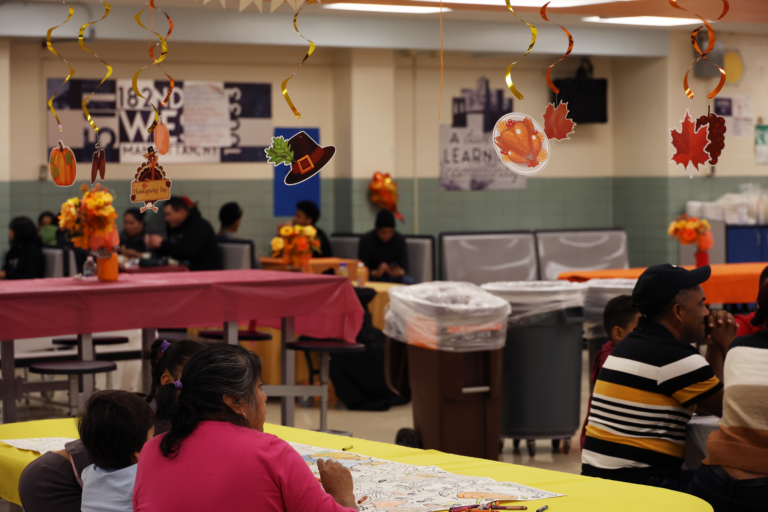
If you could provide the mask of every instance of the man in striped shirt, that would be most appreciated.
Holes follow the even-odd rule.
[[[640,277],[632,295],[633,302],[643,315],[636,329],[616,347],[606,361],[596,383],[588,418],[587,436],[582,455],[582,475],[676,489],[684,488],[688,481],[681,471],[685,448],[686,426],[697,405],[713,414],[721,415],[723,394],[722,375],[724,355],[735,336],[736,327],[732,316],[725,312],[710,312],[705,305],[705,295],[700,285],[709,278],[712,270],[707,266],[692,271],[666,264],[648,268]],[[706,340],[708,344],[707,357],[703,358],[691,344]]]

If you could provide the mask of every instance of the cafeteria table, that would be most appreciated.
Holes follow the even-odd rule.
[[[282,329],[282,367],[281,386],[264,387],[267,393],[282,400],[282,424],[292,426],[294,421],[295,396],[313,396],[306,386],[295,386],[294,351],[285,350],[285,344],[295,341],[295,331],[317,338],[336,338],[353,344],[363,322],[363,309],[348,279],[340,276],[258,270],[225,270],[196,272],[121,274],[116,282],[87,281],[65,278],[4,281],[0,285],[0,367],[2,371],[0,394],[3,404],[3,423],[16,422],[16,401],[25,389],[31,390],[35,387],[15,377],[14,339],[77,334],[79,360],[94,360],[93,332],[142,328],[142,383],[144,392],[149,390],[151,379],[148,355],[157,327],[178,328],[224,325],[224,342],[237,345],[238,324],[258,320],[260,324]],[[83,393],[86,397],[94,393],[93,375],[83,378]]]
[[[759,289],[759,278],[761,273],[766,267],[766,263],[742,263],[738,264],[721,264],[711,265],[712,274],[709,280],[702,285],[706,295],[706,303],[711,304],[747,304],[755,302]],[[559,275],[559,279],[577,282],[583,282],[593,279],[620,278],[637,279],[646,268],[630,268],[628,269],[615,269],[572,271],[564,272]],[[689,270],[695,267],[685,266]]]
[[[531,512],[548,504],[550,512],[712,512],[712,507],[698,498],[669,490],[600,479],[524,466],[455,455],[432,450],[425,450],[280,426],[267,423],[264,430],[286,441],[339,450],[351,446],[350,452],[413,465],[435,465],[446,471],[461,475],[489,477],[496,480],[513,482],[561,494],[566,496],[534,501],[526,504]],[[39,455],[34,452],[20,450],[0,442],[0,497],[19,505],[18,482],[23,469]],[[79,437],[73,419],[56,419],[4,425],[0,425],[0,439],[17,439],[35,437]]]

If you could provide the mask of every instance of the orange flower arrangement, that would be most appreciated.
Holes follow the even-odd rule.
[[[714,240],[711,231],[711,226],[707,220],[694,217],[683,214],[670,224],[668,231],[670,236],[678,238],[682,245],[686,245],[697,244],[699,251],[707,251],[714,245]]]
[[[312,250],[320,250],[320,241],[316,239],[317,231],[313,226],[292,226],[287,224],[279,229],[279,236],[272,239],[271,244],[273,252],[273,257],[282,256],[284,264],[289,264],[298,268],[307,266],[312,256]]]
[[[72,197],[62,204],[59,220],[59,227],[69,232],[71,236],[71,240],[76,247],[98,251],[107,255],[113,252],[119,244],[119,235],[114,221],[118,217],[112,204],[113,196],[99,184],[92,188],[85,184],[81,187],[83,198]]]

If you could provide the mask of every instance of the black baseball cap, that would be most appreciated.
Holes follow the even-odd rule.
[[[708,265],[689,271],[684,268],[668,264],[648,267],[638,279],[632,294],[633,303],[644,316],[651,316],[661,313],[672,301],[680,291],[699,285],[708,280],[711,275],[711,269]]]

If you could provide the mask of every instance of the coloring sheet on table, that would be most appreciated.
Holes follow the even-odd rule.
[[[2,442],[19,449],[33,451],[40,453],[41,455],[50,451],[64,450],[65,444],[77,440],[72,438],[53,437],[51,438],[32,438],[24,439],[0,440]]]
[[[318,459],[333,459],[351,470],[354,483],[355,495],[358,500],[365,498],[360,505],[360,511],[424,512],[445,510],[451,507],[480,504],[491,501],[525,501],[557,497],[562,495],[510,482],[498,482],[490,478],[459,475],[447,472],[435,466],[418,466],[394,462],[348,452],[326,449],[295,443],[290,443],[308,464],[315,475],[319,476],[316,463]]]

